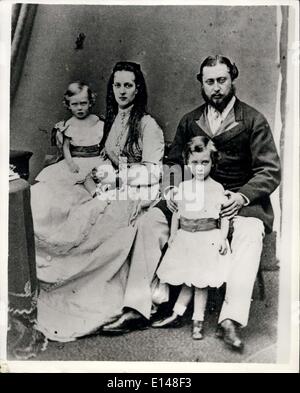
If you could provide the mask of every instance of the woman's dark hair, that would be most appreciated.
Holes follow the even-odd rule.
[[[233,81],[238,77],[239,73],[239,72],[235,64],[236,63],[231,63],[231,62],[227,57],[220,55],[216,55],[214,56],[210,56],[205,59],[201,64],[199,73],[197,74],[197,78],[202,84],[203,82],[203,68],[206,67],[210,67],[214,66],[218,64],[225,64],[228,68],[232,81]]]
[[[212,162],[214,170],[216,166],[219,158],[219,154],[214,144],[208,137],[202,136],[196,136],[191,139],[186,145],[183,152],[183,160],[185,165],[187,165],[190,157],[194,152],[200,152],[209,151],[212,161]]]
[[[69,109],[69,98],[80,93],[85,90],[87,92],[90,105],[93,106],[95,103],[96,99],[96,95],[91,89],[88,84],[85,83],[81,81],[76,81],[69,84],[66,91],[65,90],[64,96],[63,103],[65,107]]]
[[[129,128],[128,138],[125,147],[124,154],[132,155],[141,153],[141,149],[139,145],[139,139],[141,132],[141,126],[140,121],[143,116],[147,113],[146,109],[148,96],[147,95],[147,90],[145,80],[139,64],[133,62],[123,61],[115,64],[107,85],[106,106],[106,115],[104,129],[104,136],[102,140],[101,147],[103,147],[110,130],[118,111],[118,105],[115,99],[113,90],[114,76],[117,71],[127,71],[132,72],[135,76],[135,82],[137,91],[130,114],[128,122]]]

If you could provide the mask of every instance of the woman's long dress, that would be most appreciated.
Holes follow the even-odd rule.
[[[121,313],[128,269],[127,259],[136,235],[135,219],[138,206],[138,200],[126,198],[109,202],[91,197],[81,184],[73,185],[66,184],[63,191],[52,182],[40,182],[31,187],[33,217],[35,233],[38,277],[41,281],[41,290],[38,302],[38,315],[36,328],[41,331],[50,339],[57,341],[71,341],[79,337],[92,333]],[[133,162],[160,164],[164,150],[163,133],[151,115],[145,115],[141,121],[142,130],[140,144],[142,156],[131,157]],[[123,152],[128,130],[118,126],[129,116],[129,112],[117,114],[105,146],[106,154],[114,163]],[[52,202],[45,204],[44,200]]]

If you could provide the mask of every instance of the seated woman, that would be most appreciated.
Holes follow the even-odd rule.
[[[158,181],[157,172],[160,167],[164,150],[164,141],[162,131],[153,118],[146,112],[147,94],[144,77],[139,65],[131,62],[120,62],[115,65],[108,83],[106,118],[102,143],[102,164],[104,172],[115,173],[120,163],[127,161],[128,166],[121,165],[120,175],[123,186],[110,198],[101,198],[105,193],[102,188],[100,197],[93,198],[82,183],[70,184],[66,182],[57,186],[56,182],[42,181],[32,186],[31,199],[35,233],[38,277],[41,281],[41,290],[38,301],[37,329],[41,331],[50,339],[58,341],[71,341],[77,338],[94,332],[121,313],[128,269],[127,258],[136,235],[136,217],[144,210],[140,207],[148,205],[157,197]],[[150,192],[148,201],[141,203],[141,199],[147,199],[139,193],[141,189],[155,190]],[[113,182],[106,176],[100,175],[101,185]],[[147,176],[136,176],[147,169]],[[125,170],[128,176],[122,176]]]

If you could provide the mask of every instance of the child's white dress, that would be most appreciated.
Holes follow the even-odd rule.
[[[49,166],[43,169],[37,177],[36,180],[40,182],[55,183],[74,184],[83,182],[92,169],[103,163],[103,159],[99,155],[91,157],[72,157],[75,163],[79,166],[80,170],[78,173],[72,173],[65,159]],[[104,122],[98,119],[93,126],[86,127],[78,127],[70,124],[63,134],[70,139],[70,144],[76,148],[84,147],[83,148],[99,145],[103,136],[103,132]]]
[[[230,268],[231,260],[229,247],[226,255],[219,254],[219,248],[221,237],[221,230],[218,228],[192,232],[179,228],[173,241],[167,250],[165,255],[157,271],[157,275],[162,283],[166,282],[172,285],[178,285],[185,284],[189,286],[194,286],[198,288],[213,287],[220,287],[226,280],[227,275]],[[180,184],[177,196],[178,206],[178,217],[186,221],[185,219],[192,220],[206,218],[219,219],[221,205],[225,198],[223,186],[209,177],[203,183],[191,180],[187,181]]]

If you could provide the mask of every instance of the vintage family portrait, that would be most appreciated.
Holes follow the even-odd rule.
[[[100,372],[111,367],[136,361],[152,370],[158,362],[165,362],[165,370],[183,370],[186,365],[195,372],[209,363],[210,370],[228,370],[245,365],[251,370],[297,371],[299,344],[298,190],[299,176],[299,9],[297,1],[267,2],[142,1],[4,2],[1,6],[0,54],[2,101],[1,183],[4,187],[1,224],[3,251],[1,255],[1,367],[10,373],[22,366],[24,370],[60,370],[56,361],[77,362],[76,369],[86,368],[85,362],[96,361],[92,369]]]

